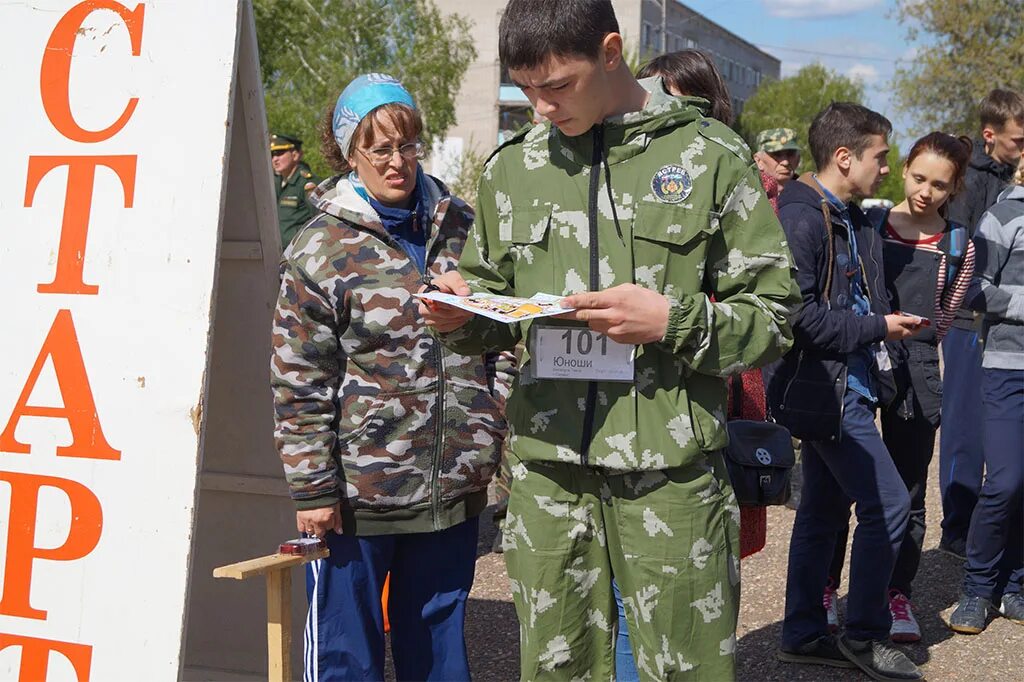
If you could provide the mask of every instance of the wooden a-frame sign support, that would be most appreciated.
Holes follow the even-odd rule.
[[[37,0],[0,5],[0,24],[17,28],[0,45],[0,78],[5,86],[0,125],[8,133],[4,182],[0,184],[0,287],[5,293],[5,316],[17,333],[0,334],[0,424],[0,680],[232,680],[267,678],[265,599],[259,581],[215,581],[213,567],[270,551],[294,533],[294,512],[274,448],[269,370],[270,334],[280,249],[252,0]],[[300,580],[291,584],[292,624],[302,623],[305,599]]]

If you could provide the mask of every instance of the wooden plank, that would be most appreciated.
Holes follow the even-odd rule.
[[[313,553],[304,555],[295,555],[273,554],[215,568],[212,575],[216,578],[246,579],[255,576],[268,574],[308,563],[314,560],[329,557],[329,550],[323,549]]]
[[[202,490],[218,491],[280,497],[289,497],[287,484],[283,476],[263,476],[248,474],[236,474],[220,472],[202,472],[200,482],[200,486]]]
[[[291,586],[291,571],[287,568],[283,570],[275,570],[266,574],[267,592],[268,679],[272,682],[292,682],[290,651],[291,651],[291,606],[290,602]]]
[[[238,77],[237,85],[240,89],[252,172],[252,196],[256,198],[255,209],[263,259],[264,272],[271,300],[275,302],[279,286],[279,259],[282,248],[277,209],[275,182],[269,151],[269,134],[265,104],[265,96],[260,66],[255,21],[250,18],[253,14],[252,3],[246,3],[243,10],[248,20],[243,21],[239,44]]]
[[[263,251],[260,241],[248,241],[226,240],[221,243],[220,256],[220,260],[252,260],[263,261]]]

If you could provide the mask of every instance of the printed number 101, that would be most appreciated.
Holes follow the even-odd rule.
[[[595,338],[591,331],[587,330],[580,330],[580,331],[569,329],[560,338],[564,340],[566,349],[565,354],[573,354],[573,344],[572,340],[574,333],[576,336],[576,349],[579,355],[589,355],[592,351],[594,346]],[[600,344],[600,353],[603,357],[607,355],[607,350],[608,338],[604,333],[596,335],[596,339]]]

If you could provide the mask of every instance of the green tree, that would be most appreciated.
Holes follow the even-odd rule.
[[[894,83],[898,108],[911,116],[919,133],[937,129],[962,134],[977,133],[977,104],[993,88],[1000,87],[1021,90],[1024,83],[1024,0],[959,0],[955,2],[922,2],[918,0],[901,0],[895,13],[904,27],[909,41],[921,40],[925,45],[908,64],[897,68]]]
[[[254,5],[269,125],[272,130],[296,135],[303,139],[306,159],[314,169],[326,175],[328,170],[319,152],[319,124],[346,84],[362,73],[381,72],[395,76],[411,91],[426,123],[423,138],[429,147],[455,120],[454,100],[468,66],[477,55],[472,42],[470,21],[458,15],[442,15],[432,0],[255,0]]]
[[[841,75],[818,63],[803,67],[792,76],[763,84],[745,104],[738,123],[739,130],[752,148],[757,135],[761,130],[784,127],[794,129],[798,136],[802,158],[801,171],[814,166],[807,142],[807,135],[810,125],[817,113],[833,101],[864,102],[864,86],[858,81]]]
[[[902,174],[904,164],[899,145],[890,140],[890,150],[887,156],[889,173],[883,181],[875,195],[876,198],[890,199],[894,204],[899,204],[905,198]]]

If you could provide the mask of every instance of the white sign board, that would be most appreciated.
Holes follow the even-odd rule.
[[[0,288],[4,297],[0,358],[0,679],[73,680],[177,679],[180,669],[212,318],[241,11],[248,9],[235,1],[147,0],[142,2],[38,0],[0,5],[0,24],[9,30],[0,45],[1,127],[5,135],[3,181],[0,185]]]

